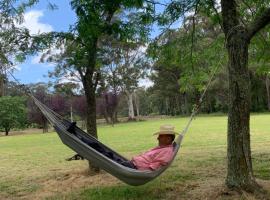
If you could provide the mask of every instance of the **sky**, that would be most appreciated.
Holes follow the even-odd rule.
[[[48,32],[53,31],[68,31],[69,27],[76,22],[76,16],[72,9],[70,5],[69,0],[50,0],[51,3],[55,3],[59,9],[55,10],[48,9],[48,1],[42,0],[38,4],[30,8],[25,12],[24,17],[24,23],[20,25],[25,27],[29,29],[31,34],[35,34]],[[53,70],[56,64],[50,63],[40,63],[40,58],[42,53],[38,53],[37,55],[29,56],[24,63],[17,64],[16,69],[14,76],[23,84],[43,82],[49,82],[48,72]],[[160,30],[156,27],[154,27],[150,37],[154,37],[159,34]],[[150,86],[151,82],[148,80],[141,80],[140,85]],[[179,27],[179,23],[172,25],[175,27]],[[13,77],[9,77],[11,81]]]
[[[62,0],[58,1],[54,0],[50,0],[50,2],[54,3],[58,6],[58,10],[52,10],[48,8],[48,1],[42,0],[38,4],[30,8],[25,12],[24,17],[24,23],[20,25],[25,27],[29,29],[31,34],[35,34],[48,32],[55,31],[67,31],[70,25],[76,23],[76,14],[72,11],[68,0]],[[48,71],[52,71],[55,65],[51,63],[40,63],[40,59],[41,53],[33,56],[29,56],[24,63],[18,64],[16,67],[17,70],[15,71],[14,76],[22,83],[26,84],[30,83],[45,82],[49,81],[48,75]]]

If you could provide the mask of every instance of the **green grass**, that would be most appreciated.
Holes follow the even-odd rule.
[[[196,191],[196,188],[201,188],[200,184],[206,181],[212,181],[216,180],[223,181],[226,174],[226,140],[227,116],[210,116],[204,115],[196,118],[192,124],[183,142],[180,152],[172,166],[161,176],[152,182],[140,187],[136,187],[128,186],[110,177],[108,179],[108,185],[104,179],[102,184],[84,185],[82,189],[72,189],[68,192],[59,191],[49,195],[48,199],[142,199],[175,199],[175,197],[186,199],[190,199],[191,191]],[[55,133],[48,134],[37,134],[6,137],[0,137],[0,199],[14,199],[27,198],[46,190],[44,182],[52,180],[64,179],[66,173],[71,173],[75,170],[86,169],[87,165],[85,161],[67,162],[64,159],[74,154],[71,150],[63,144]],[[158,131],[160,125],[165,124],[171,124],[175,126],[178,131],[182,131],[188,120],[186,117],[174,118],[118,124],[113,127],[109,126],[99,126],[98,131],[100,140],[117,151],[129,158],[156,145],[156,137],[152,136],[153,132]],[[251,117],[251,135],[254,172],[259,179],[270,180],[270,128],[269,124],[270,118],[270,114],[253,114]]]

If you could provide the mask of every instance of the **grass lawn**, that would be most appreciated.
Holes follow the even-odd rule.
[[[87,176],[87,161],[76,161],[68,162],[64,159],[73,155],[72,151],[62,143],[55,133],[43,134],[29,134],[17,136],[0,137],[0,199],[89,199],[93,200],[98,199],[141,199],[219,199],[260,199],[260,197],[247,194],[239,194],[225,190],[224,181],[226,174],[226,138],[227,116],[212,116],[202,115],[195,119],[183,142],[182,147],[174,163],[164,174],[150,183],[137,187],[129,186],[119,181],[105,172],[91,177]],[[129,158],[156,145],[156,138],[152,136],[153,132],[158,131],[160,124],[173,124],[179,132],[187,124],[188,118],[170,118],[151,121],[135,122],[118,124],[113,127],[109,126],[99,126],[98,131],[100,140]],[[251,132],[253,163],[254,172],[259,182],[266,190],[270,191],[270,114],[252,114],[251,119]]]

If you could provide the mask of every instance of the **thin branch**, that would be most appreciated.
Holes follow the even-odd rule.
[[[255,15],[255,12],[248,3],[244,0],[242,0],[243,4],[248,8],[251,13],[252,17],[256,16]],[[259,37],[264,44],[265,44],[264,49],[266,49],[265,46],[269,46],[269,45],[262,33],[258,32],[260,33],[258,33],[260,37]],[[241,19],[242,23],[246,26],[244,27],[247,27],[246,23]]]
[[[267,25],[270,23],[270,8],[269,8],[265,10],[261,15],[254,19],[254,21],[248,26],[247,31],[248,31],[247,38],[249,40],[251,40],[253,36],[257,33]]]
[[[198,1],[195,6],[195,10],[194,14],[192,18],[192,28],[191,43],[191,50],[190,54],[191,60],[191,65],[193,73],[194,73],[193,57],[194,40],[195,30],[196,26],[195,28],[196,24],[195,26],[195,17],[197,13],[198,9],[198,5],[200,1]]]
[[[212,6],[214,10],[214,11],[216,14],[218,18],[219,26],[220,24],[221,29],[223,29],[223,26],[220,15],[218,12],[218,11],[215,6],[215,1],[213,0],[211,0]]]
[[[101,77],[101,75],[100,71],[97,71],[96,74],[95,78],[94,82],[95,80],[94,85],[95,90],[96,89],[99,81]]]

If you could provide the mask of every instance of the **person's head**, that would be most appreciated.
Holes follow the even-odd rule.
[[[175,134],[177,134],[174,130],[174,126],[168,125],[164,125],[160,126],[160,131],[155,133],[154,135],[158,135],[157,140],[158,138],[159,144],[159,146],[164,146],[172,144],[175,138]]]
[[[159,146],[164,146],[172,144],[174,140],[175,136],[176,135],[170,134],[159,134],[157,140],[158,138]]]

